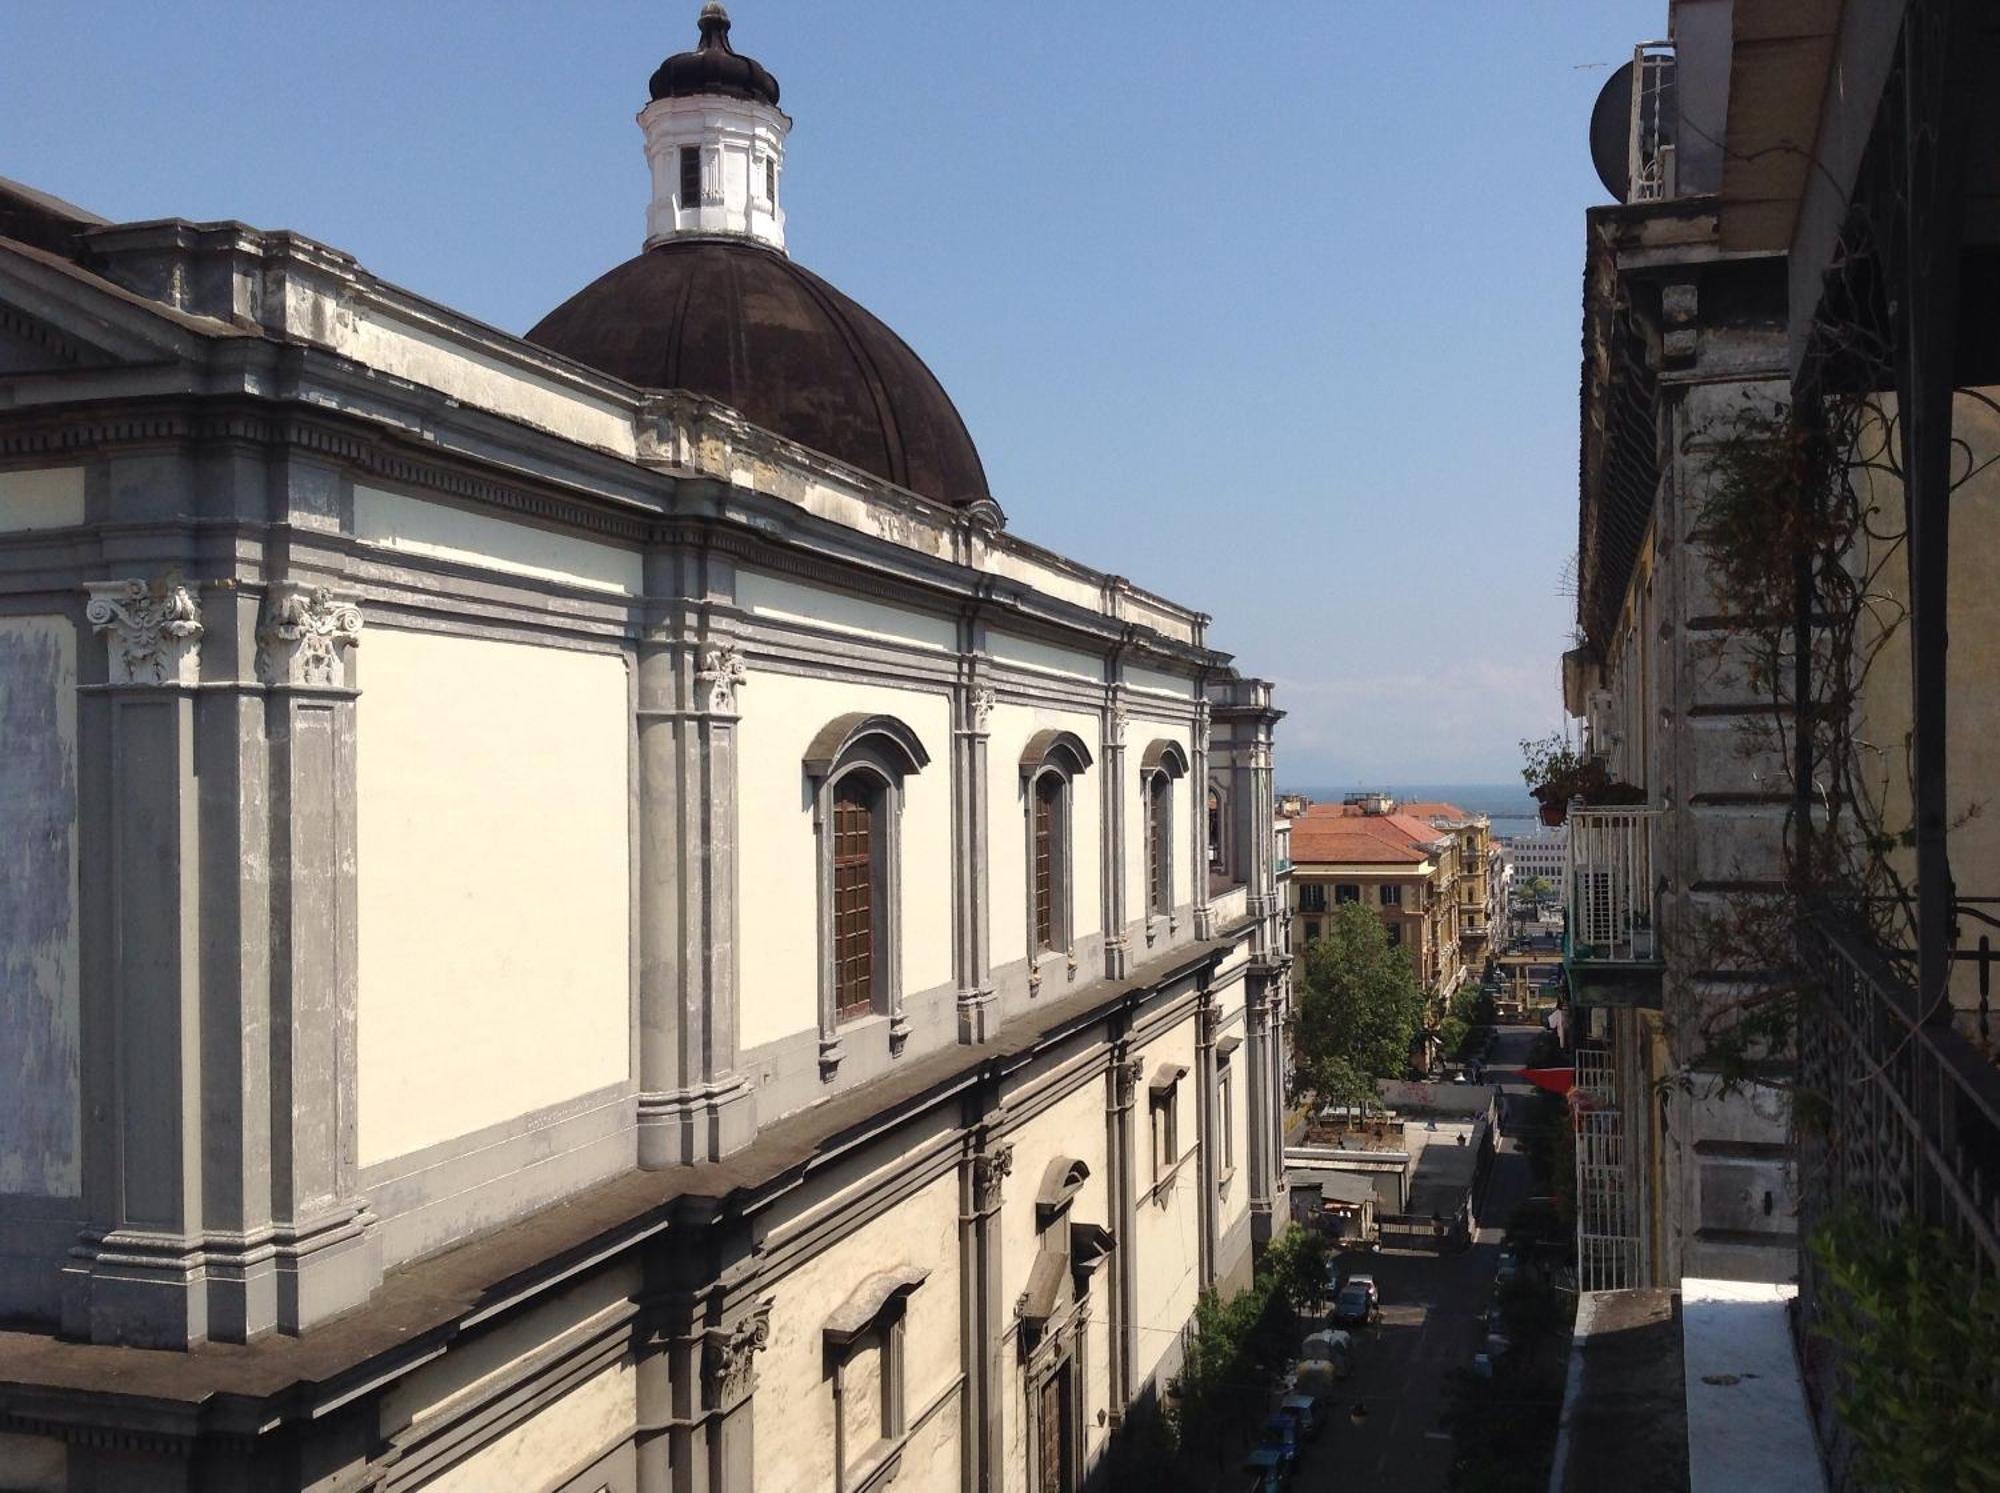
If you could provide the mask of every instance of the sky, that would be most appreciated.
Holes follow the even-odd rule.
[[[1209,641],[1278,686],[1281,783],[1517,781],[1520,739],[1561,725],[1557,658],[1571,639],[1584,208],[1607,199],[1588,162],[1588,113],[1608,73],[1665,25],[1665,0],[1266,0],[1255,6],[1128,0],[736,1],[732,42],[775,72],[792,119],[785,178],[788,250],[896,328],[936,372],[966,418],[1011,531],[1213,615]],[[695,42],[698,0],[159,5],[155,0],[18,0],[8,7],[9,100],[0,114],[0,172],[119,220],[173,216],[294,229],[351,253],[376,274],[516,333],[639,247],[649,186],[635,116],[655,65]]]

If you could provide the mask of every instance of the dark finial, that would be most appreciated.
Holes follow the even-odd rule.
[[[714,94],[750,99],[776,106],[779,95],[778,82],[762,65],[735,52],[728,39],[731,23],[725,7],[716,0],[708,0],[699,13],[700,38],[694,50],[669,57],[650,79],[651,98]]]
[[[700,40],[698,48],[704,50],[718,46],[726,50],[728,46],[727,36],[731,23],[725,7],[717,0],[707,0],[700,13],[699,20]]]

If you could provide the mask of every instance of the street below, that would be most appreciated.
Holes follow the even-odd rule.
[[[1294,1487],[1300,1490],[1395,1490],[1399,1493],[1432,1493],[1445,1487],[1451,1459],[1451,1435],[1443,1424],[1446,1384],[1451,1371],[1468,1367],[1485,1342],[1485,1322],[1507,1218],[1530,1195],[1531,1166],[1513,1134],[1513,1122],[1531,1091],[1519,1073],[1540,1028],[1529,1025],[1497,1026],[1484,1080],[1501,1088],[1501,1134],[1491,1170],[1474,1207],[1478,1227],[1471,1246],[1451,1255],[1409,1250],[1353,1251],[1341,1255],[1343,1271],[1373,1273],[1380,1289],[1381,1315],[1378,1325],[1356,1333],[1353,1372],[1337,1390],[1334,1411],[1322,1435],[1306,1449]]]

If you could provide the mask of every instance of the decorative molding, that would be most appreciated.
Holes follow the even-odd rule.
[[[704,644],[695,676],[698,699],[697,708],[707,713],[720,716],[737,715],[736,691],[748,680],[748,670],[740,647],[733,643]]]
[[[775,1297],[766,1297],[754,1305],[731,1327],[710,1329],[705,1335],[705,1369],[716,1406],[730,1406],[755,1388],[755,1355],[767,1347],[770,1336],[770,1319]]]
[[[1195,751],[1198,756],[1206,757],[1211,748],[1211,707],[1206,699],[1197,702],[1193,739]]]
[[[280,580],[269,589],[257,632],[256,673],[265,684],[340,687],[346,683],[342,650],[359,644],[362,619],[357,605],[335,599],[327,587]]]
[[[1111,748],[1122,748],[1126,741],[1129,717],[1122,708],[1114,707],[1108,714],[1106,720],[1106,745]]]
[[[970,730],[976,734],[987,734],[989,719],[996,702],[996,691],[989,685],[980,685],[971,692],[969,703]]]
[[[203,632],[197,596],[185,586],[163,580],[151,582],[136,578],[87,583],[86,618],[95,630],[106,637],[109,682],[114,685],[193,685],[199,679],[199,645]]]
[[[1010,1141],[973,1157],[973,1189],[975,1211],[986,1212],[998,1207],[1002,1201],[1004,1181],[1011,1172],[1014,1148]]]

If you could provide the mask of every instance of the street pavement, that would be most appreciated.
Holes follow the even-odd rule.
[[[1337,1389],[1335,1413],[1317,1441],[1308,1447],[1293,1487],[1299,1493],[1431,1492],[1444,1489],[1452,1452],[1449,1434],[1441,1423],[1449,1371],[1468,1366],[1485,1341],[1484,1313],[1489,1302],[1505,1223],[1514,1208],[1530,1194],[1530,1165],[1508,1131],[1509,1105],[1524,1105],[1530,1089],[1518,1072],[1540,1028],[1517,1024],[1497,1028],[1485,1079],[1502,1087],[1502,1137],[1475,1214],[1479,1227],[1471,1247],[1451,1256],[1399,1249],[1342,1256],[1348,1269],[1375,1274],[1381,1297],[1381,1323],[1358,1334],[1351,1377]]]

